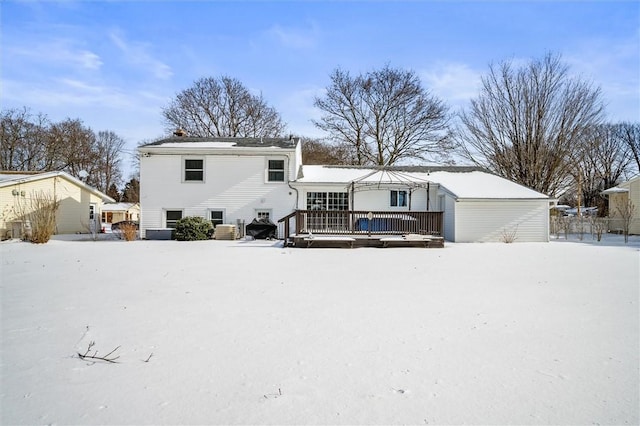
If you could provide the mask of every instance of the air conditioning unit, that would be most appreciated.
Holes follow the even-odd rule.
[[[235,240],[237,237],[237,229],[235,225],[227,224],[220,224],[215,227],[214,238],[217,240]]]

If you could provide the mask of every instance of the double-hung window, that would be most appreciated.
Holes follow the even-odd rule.
[[[204,182],[204,159],[184,159],[184,181],[195,182]]]
[[[166,225],[166,228],[173,228],[175,229],[177,221],[181,219],[182,217],[182,211],[180,210],[166,210],[165,215],[166,213],[165,221]]]
[[[407,191],[390,190],[390,206],[393,207],[406,207],[407,205]]]
[[[210,220],[214,228],[218,225],[224,223],[224,211],[220,210],[214,210],[210,211]]]
[[[268,160],[268,182],[285,182],[285,170],[284,166],[285,160]]]

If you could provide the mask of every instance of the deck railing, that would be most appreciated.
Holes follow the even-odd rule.
[[[289,237],[289,220],[295,217],[295,234],[311,233],[316,234],[332,234],[336,235],[347,234],[373,235],[414,233],[441,236],[443,227],[443,213],[428,211],[409,211],[401,212],[379,211],[335,211],[313,210],[297,210],[279,221],[284,222],[285,228],[284,233],[285,237]]]

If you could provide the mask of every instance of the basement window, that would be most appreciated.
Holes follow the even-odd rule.
[[[224,211],[220,210],[214,210],[210,211],[210,220],[214,228],[218,225],[224,223]]]
[[[183,212],[180,210],[167,210],[165,214],[166,214],[165,221],[166,225],[166,228],[173,228],[175,229],[177,221],[181,219],[182,217]]]

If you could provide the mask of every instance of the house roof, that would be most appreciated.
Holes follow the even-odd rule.
[[[623,188],[618,186],[607,189],[601,192],[603,194],[608,194],[623,193],[627,193],[629,192],[629,188]]]
[[[107,203],[103,205],[102,209],[103,213],[105,211],[121,211],[125,212],[131,209],[132,207],[137,206],[137,203],[127,203],[121,202],[119,203]]]
[[[248,138],[226,137],[171,137],[139,146],[139,148],[156,147],[183,148],[231,148],[235,147],[240,148],[265,148],[269,147],[287,149],[294,149],[299,142],[299,138],[288,137],[286,138]]]
[[[302,166],[301,177],[292,184],[324,184],[328,185],[341,184],[346,187],[353,182],[357,185],[363,184],[400,185],[414,186],[419,183],[422,187],[428,183],[438,184],[458,199],[548,199],[548,196],[498,176],[486,172],[479,168],[466,166],[457,167],[453,166],[442,167],[436,166],[414,166],[386,168],[381,170],[371,168],[330,166]]]
[[[0,171],[0,187],[5,187],[18,184],[56,177],[61,177],[83,188],[99,197],[106,202],[115,202],[115,200],[97,189],[88,185],[69,174],[63,171],[37,172],[14,172]]]
[[[616,186],[615,187],[609,188],[601,192],[601,194],[605,194],[626,193],[630,191],[631,184],[640,181],[640,175],[637,176],[627,181],[623,182]]]

